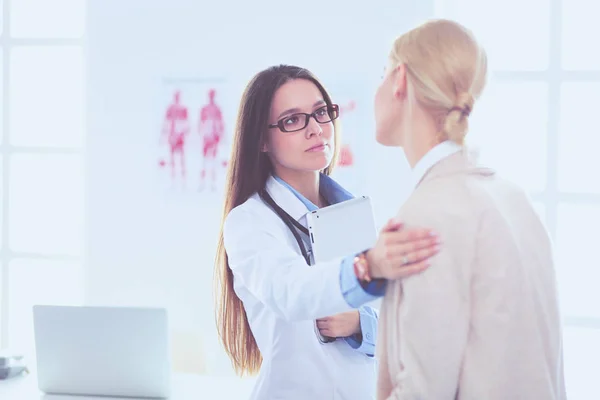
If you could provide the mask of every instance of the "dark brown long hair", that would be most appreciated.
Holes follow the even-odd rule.
[[[286,82],[297,79],[305,79],[315,84],[322,94],[325,101],[328,105],[332,104],[331,98],[324,87],[310,71],[296,66],[280,65],[261,71],[248,84],[243,93],[238,112],[226,184],[226,193],[217,250],[215,271],[216,315],[218,332],[221,340],[237,374],[241,376],[245,374],[254,375],[259,371],[262,361],[262,357],[250,328],[245,310],[241,301],[234,292],[232,271],[229,266],[223,239],[223,222],[231,210],[243,203],[252,195],[265,187],[268,178],[272,172],[272,164],[267,154],[261,151],[263,145],[266,141],[271,103],[275,93]],[[332,162],[323,172],[329,175],[337,159],[339,144],[339,131],[336,119],[334,123],[334,154]]]

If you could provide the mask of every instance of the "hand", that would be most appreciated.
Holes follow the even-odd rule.
[[[374,247],[365,253],[372,278],[384,278],[390,280],[400,279],[423,271],[431,265],[429,259],[439,252],[440,238],[428,229],[403,229],[403,223],[391,219],[382,230]]]
[[[337,338],[340,337],[347,337],[360,332],[360,317],[358,309],[352,311],[343,313],[328,317],[322,318],[317,320],[317,326],[320,332],[324,336]]]

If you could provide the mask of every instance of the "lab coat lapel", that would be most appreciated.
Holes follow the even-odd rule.
[[[267,191],[271,196],[277,205],[278,205],[293,218],[297,221],[300,221],[308,212],[307,207],[287,188],[279,182],[272,176],[270,176],[267,181],[266,187]]]

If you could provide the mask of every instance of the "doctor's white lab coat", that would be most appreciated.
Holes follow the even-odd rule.
[[[354,349],[343,340],[325,344],[320,343],[315,333],[314,319],[352,310],[344,298],[340,288],[340,260],[307,266],[293,235],[276,213],[255,194],[249,200],[232,210],[226,219],[224,229],[224,240],[230,267],[233,272],[235,292],[242,301],[248,317],[250,326],[263,357],[263,362],[251,400],[372,400],[376,393],[376,360]],[[267,183],[267,190],[276,203],[296,220],[305,225],[306,206],[291,192],[271,176]]]

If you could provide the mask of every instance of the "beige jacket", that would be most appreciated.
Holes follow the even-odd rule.
[[[425,175],[398,214],[410,226],[431,227],[440,233],[443,243],[441,252],[433,258],[431,267],[422,274],[391,283],[383,302],[380,318],[378,399],[442,400],[449,399],[472,400],[543,400],[566,399],[563,370],[561,328],[551,242],[543,225],[524,192],[489,169],[477,166],[472,156],[463,150],[438,161]]]

